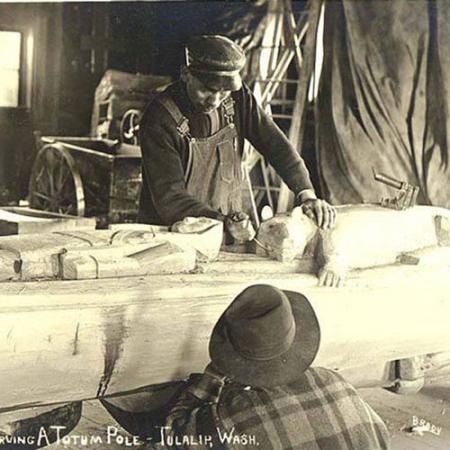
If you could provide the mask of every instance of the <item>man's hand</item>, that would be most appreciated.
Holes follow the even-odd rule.
[[[323,229],[332,228],[335,226],[336,218],[337,213],[334,207],[324,200],[320,199],[307,199],[300,205],[304,213],[310,218],[316,222],[319,227]]]
[[[228,215],[225,220],[225,224],[229,232],[234,239],[237,243],[241,243],[253,240],[256,234],[253,226],[248,215],[242,212],[237,212]]]

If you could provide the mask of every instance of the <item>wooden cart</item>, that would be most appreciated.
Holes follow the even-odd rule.
[[[42,145],[38,153],[31,172],[29,187],[29,201],[32,208],[80,216],[98,217],[100,226],[110,223],[135,221],[137,213],[139,194],[141,183],[141,156],[140,147],[106,139],[97,139],[74,137],[41,137]]]

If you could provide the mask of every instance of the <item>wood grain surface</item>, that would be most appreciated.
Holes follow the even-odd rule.
[[[286,268],[281,263],[252,256],[222,254],[217,263],[211,263],[199,268],[199,273],[76,281],[3,282],[0,297],[0,347],[2,388],[0,394],[1,411],[58,402],[66,402],[131,391],[140,387],[180,379],[192,372],[203,370],[208,360],[208,341],[213,325],[235,296],[246,286],[256,283],[269,283],[284,289],[300,291],[309,298],[319,320],[322,338],[320,348],[314,364],[358,374],[357,368],[371,363],[379,365],[374,378],[383,378],[382,368],[387,361],[416,355],[450,350],[450,331],[448,325],[450,314],[450,251],[445,247],[420,252],[418,265],[395,265],[351,273],[345,288],[317,288],[317,278],[311,274],[286,273]],[[258,272],[260,262],[265,269]]]

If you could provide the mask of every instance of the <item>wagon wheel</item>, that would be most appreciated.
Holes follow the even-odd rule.
[[[139,126],[142,114],[140,110],[135,109],[131,109],[126,111],[122,118],[120,126],[120,141],[127,144],[138,145],[139,143],[138,136]]]
[[[32,208],[72,215],[80,216],[84,216],[85,212],[85,203],[83,186],[80,174],[76,166],[75,161],[69,152],[60,144],[47,144],[37,154],[31,173],[29,187],[29,203]]]

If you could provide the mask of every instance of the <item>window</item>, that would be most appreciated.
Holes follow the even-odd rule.
[[[4,31],[0,31],[0,107],[17,107],[19,103],[20,62],[21,56],[21,41],[22,37],[20,32]]]

